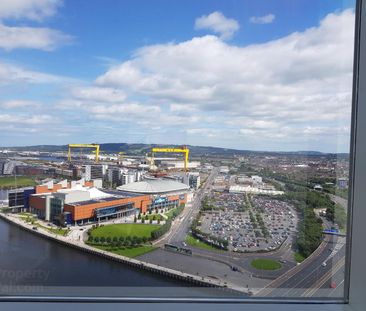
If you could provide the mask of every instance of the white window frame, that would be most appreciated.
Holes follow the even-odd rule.
[[[365,266],[366,256],[366,126],[366,0],[357,0],[356,7],[355,38],[354,69],[351,138],[350,176],[348,236],[345,276],[345,303],[332,303],[328,301],[312,303],[305,300],[301,301],[271,300],[258,299],[254,300],[249,299],[244,302],[201,299],[166,299],[162,300],[156,299],[146,300],[142,299],[124,298],[111,300],[107,298],[92,300],[83,298],[53,297],[36,298],[28,297],[0,297],[0,311],[11,310],[16,311],[20,310],[35,311],[43,310],[62,311],[74,310],[79,311],[86,311],[101,310],[105,311],[131,308],[135,311],[163,311],[167,310],[182,311],[190,310],[195,311],[212,311],[221,310],[234,311],[238,310],[285,311],[303,310],[308,311],[366,311],[366,270]]]

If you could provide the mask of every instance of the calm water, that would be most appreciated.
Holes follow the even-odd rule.
[[[25,231],[0,219],[0,287],[7,284],[26,285],[61,286],[112,286],[124,286],[163,287],[170,286],[177,287],[187,286],[187,283],[179,282],[154,274],[131,268],[122,264],[105,259],[60,245],[56,243],[42,238]]]

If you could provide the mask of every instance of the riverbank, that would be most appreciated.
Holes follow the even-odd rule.
[[[190,283],[198,286],[207,287],[214,287],[221,288],[224,290],[228,290],[248,294],[248,289],[229,284],[217,279],[189,274],[155,264],[150,263],[135,259],[126,257],[101,250],[89,246],[80,241],[71,241],[64,237],[53,234],[41,229],[34,230],[31,224],[25,223],[12,214],[8,214],[0,213],[0,217],[6,221],[32,233],[67,246],[77,249],[84,252],[96,255],[115,261],[122,263],[129,266],[147,271],[174,279]]]

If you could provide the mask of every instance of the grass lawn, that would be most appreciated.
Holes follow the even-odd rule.
[[[277,261],[269,259],[264,259],[260,258],[262,259],[256,259],[252,260],[251,265],[253,267],[260,270],[276,270],[281,268],[282,267],[280,263]]]
[[[109,237],[113,238],[114,237],[121,237],[121,236],[125,237],[130,236],[144,237],[151,238],[151,232],[157,230],[161,225],[141,224],[113,224],[111,225],[107,225],[96,228],[91,231],[91,235],[94,239],[94,237],[105,237],[105,238]]]
[[[132,258],[136,257],[155,250],[157,249],[156,247],[147,245],[145,246],[130,247],[118,248],[108,246],[92,245],[92,246],[102,250],[106,251],[120,255]]]
[[[305,260],[306,257],[305,257],[301,254],[297,252],[294,254],[295,261],[299,263],[300,263],[304,260]]]
[[[12,177],[0,177],[0,188],[12,188],[17,187],[32,186],[36,185],[35,181],[31,178],[30,177],[22,176],[16,177],[16,181],[13,175]]]
[[[187,235],[185,242],[189,245],[195,247],[209,250],[220,251],[219,249],[214,247],[209,244],[205,243],[204,242],[199,240],[195,238],[191,235]]]

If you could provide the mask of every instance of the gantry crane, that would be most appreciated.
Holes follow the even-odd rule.
[[[183,148],[152,148],[152,165],[154,162],[154,153],[160,152],[175,153],[184,153],[184,169],[186,173],[188,168],[189,153],[189,149],[185,146],[181,147]]]
[[[71,162],[71,148],[95,148],[95,162],[98,163],[99,161],[99,159],[100,145],[96,144],[68,144],[68,161]]]

